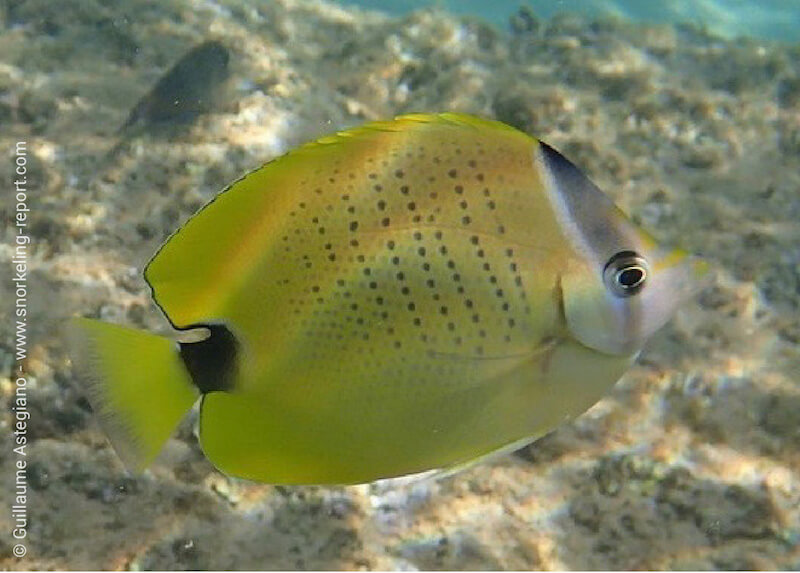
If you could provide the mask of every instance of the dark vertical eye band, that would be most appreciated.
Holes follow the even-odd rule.
[[[647,282],[648,270],[647,262],[634,251],[620,251],[610,258],[604,269],[603,276],[606,287],[617,296],[624,297],[633,296],[642,290]]]

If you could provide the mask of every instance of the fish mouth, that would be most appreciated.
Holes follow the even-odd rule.
[[[694,296],[712,283],[715,275],[712,265],[702,257],[692,255],[681,249],[675,249],[656,258],[653,265],[655,270],[671,274],[677,296],[684,301]]]
[[[703,286],[707,286],[713,279],[714,275],[712,267],[708,261],[700,257],[690,256],[687,261],[687,265],[689,266],[691,276],[695,281]]]
[[[687,255],[681,263],[682,273],[685,279],[682,290],[681,297],[684,301],[696,295],[714,282],[715,273],[711,264],[706,260],[697,256]]]

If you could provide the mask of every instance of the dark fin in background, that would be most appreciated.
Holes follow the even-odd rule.
[[[145,134],[157,137],[168,137],[188,128],[203,114],[213,111],[222,98],[223,88],[229,77],[230,54],[227,48],[218,41],[207,41],[193,48],[182,57],[161,77],[153,88],[139,100],[118,132],[120,139],[108,153],[108,157],[115,157],[132,137]]]
[[[227,49],[218,41],[209,41],[195,47],[183,56],[156,84],[153,89],[138,102],[129,115],[120,131],[125,131],[135,126],[151,129],[164,125],[181,125],[193,123],[199,115],[212,110],[216,93],[222,84],[227,80],[229,73],[228,67],[230,55]]]

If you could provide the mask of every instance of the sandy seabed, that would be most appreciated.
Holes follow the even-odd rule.
[[[571,16],[544,22],[521,12],[502,33],[478,21],[427,10],[397,19],[312,1],[124,2],[30,0],[0,6],[0,149],[9,150],[0,164],[4,197],[11,197],[16,142],[27,141],[30,250],[28,261],[29,356],[23,365],[28,373],[28,556],[13,557],[13,518],[8,509],[0,514],[0,568],[87,569],[730,569],[800,569],[800,63],[800,47],[715,38],[694,27],[642,27],[618,21],[587,21]],[[155,465],[142,476],[127,476],[73,382],[61,335],[64,320],[71,315],[91,316],[159,331],[166,327],[139,272],[163,240],[229,181],[312,137],[370,120],[412,111],[461,111],[504,120],[560,148],[659,240],[704,255],[717,269],[715,282],[654,338],[615,390],[587,413],[525,449],[442,480],[330,488],[258,485],[222,476],[203,458],[187,419]],[[130,112],[181,55],[207,39],[217,39],[230,51],[229,76],[211,109],[188,124],[167,129],[145,119],[137,130],[118,131]],[[0,356],[0,393],[8,404],[15,393],[13,283],[3,280]],[[13,411],[4,407],[0,419],[0,506],[10,508],[14,491]],[[11,268],[14,204],[3,199],[2,267]]]

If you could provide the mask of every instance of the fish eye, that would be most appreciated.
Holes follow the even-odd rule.
[[[620,251],[610,258],[605,267],[603,277],[607,288],[617,296],[626,297],[634,295],[641,291],[647,281],[648,268],[645,259],[633,251]]]

